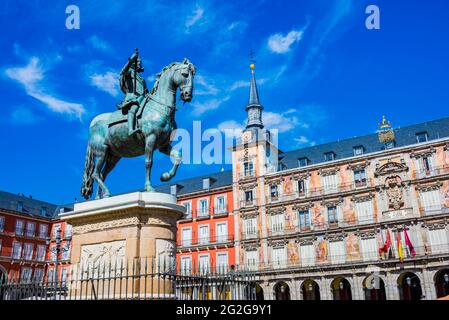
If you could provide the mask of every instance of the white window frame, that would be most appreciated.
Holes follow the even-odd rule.
[[[227,198],[225,194],[223,194],[215,197],[214,202],[215,204],[214,209],[214,213],[218,213],[218,214],[222,213],[226,213],[227,209]],[[220,200],[222,199],[222,204],[220,204]]]
[[[272,247],[271,250],[271,262],[274,269],[283,268],[287,267],[286,266],[287,260],[287,248],[286,246],[283,246],[279,247]]]
[[[245,264],[249,271],[250,270],[256,270],[258,269],[259,259],[259,253],[257,249],[253,249],[249,250],[245,250]]]
[[[36,223],[31,221],[27,221],[25,235],[28,237],[34,237],[36,233]],[[32,227],[32,228],[29,227],[33,226]]]
[[[0,216],[0,232],[4,232],[5,218],[4,216]]]
[[[216,252],[216,271],[222,273],[226,272],[228,270],[229,262],[229,257],[228,252],[224,251],[220,251],[222,252]],[[219,259],[220,255],[221,257],[225,256],[225,263],[222,263],[224,262]]]
[[[285,228],[285,213],[283,212],[278,212],[280,213],[271,214],[270,217],[270,229],[271,233],[276,234],[280,234],[284,232]]]
[[[355,202],[355,211],[357,219],[358,224],[365,224],[374,223],[374,206],[373,199],[368,199],[370,200]]]
[[[210,272],[210,254],[199,254],[198,257],[198,270],[200,274],[206,273],[206,274]],[[203,266],[203,260],[201,260],[206,258],[207,260],[206,266]]]
[[[23,247],[24,249],[23,255],[23,259],[27,260],[31,260],[33,259],[34,249],[34,244],[32,243],[24,243]]]
[[[37,245],[37,251],[36,260],[41,262],[45,261],[46,253],[46,246],[44,245]]]
[[[40,239],[44,239],[48,237],[48,232],[49,226],[46,224],[40,224],[39,227],[39,237]],[[44,232],[45,229],[45,234]]]
[[[209,224],[199,224],[198,227],[198,243],[201,244],[209,244],[210,242],[210,228]],[[204,236],[201,231],[201,230],[205,230],[203,229],[207,229],[207,236]]]
[[[184,256],[180,256],[180,270],[181,274],[188,274],[192,273],[192,256],[190,255],[182,255]],[[188,261],[187,265],[186,266],[186,261]]]
[[[209,215],[209,207],[210,207],[209,203],[209,199],[207,198],[203,198],[198,200],[198,217],[208,217]],[[204,209],[203,205],[201,204],[206,203],[206,209]]]
[[[182,227],[181,230],[181,242],[182,246],[191,246],[192,244],[192,227],[190,226],[188,227]],[[187,240],[184,236],[184,232],[188,230],[189,232],[190,237]]]
[[[16,219],[15,230],[15,234],[19,236],[23,236],[24,234],[25,225],[25,221],[21,219]],[[19,229],[19,225],[21,226]]]
[[[341,264],[345,263],[346,257],[346,244],[344,240],[342,239],[343,240],[332,241],[328,241],[329,243],[329,259],[332,264]]]
[[[247,218],[243,219],[244,234],[244,238],[246,239],[251,238],[256,238],[257,236],[257,228],[258,230],[257,223],[257,218],[255,217],[251,217],[253,218]]]
[[[192,218],[192,201],[191,200],[185,201],[180,204],[183,205],[186,209],[186,211],[185,218],[188,219]]]
[[[362,257],[363,261],[374,261],[378,260],[378,246],[377,239],[374,237],[369,237],[367,238],[361,238],[360,241],[360,250]]]
[[[316,258],[315,253],[315,248],[314,244],[310,243],[311,244],[307,244],[299,245],[300,253],[300,262],[301,266],[305,267],[306,266],[314,266]]]
[[[217,222],[216,225],[216,242],[220,243],[227,242],[228,240],[228,225],[227,221],[223,221],[221,222]],[[221,226],[225,226],[225,230],[226,230],[225,234],[218,234],[218,230],[222,230],[218,227]]]
[[[21,259],[22,255],[22,243],[17,241],[14,241],[12,246],[12,250],[11,254],[13,259]],[[18,245],[18,254],[17,252],[16,245]]]

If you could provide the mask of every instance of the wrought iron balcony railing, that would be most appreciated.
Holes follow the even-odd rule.
[[[178,248],[183,248],[197,246],[202,246],[226,244],[233,243],[234,241],[234,236],[232,235],[219,235],[217,236],[202,237],[198,237],[183,239],[178,239],[177,244]]]

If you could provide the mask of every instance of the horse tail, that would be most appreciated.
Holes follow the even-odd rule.
[[[94,180],[93,180],[92,176],[94,169],[94,158],[92,150],[89,144],[88,144],[86,153],[85,162],[85,166],[83,178],[83,181],[81,189],[81,194],[86,200],[92,195],[93,191],[93,184]]]

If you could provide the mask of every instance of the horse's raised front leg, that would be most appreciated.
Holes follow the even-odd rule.
[[[173,149],[172,144],[168,143],[159,148],[160,152],[161,152],[173,158],[174,159],[174,163],[172,169],[167,172],[162,173],[160,180],[163,181],[168,181],[173,178],[176,174],[176,172],[182,160],[182,158],[181,154],[179,150]]]
[[[155,190],[154,189],[151,184],[151,171],[153,159],[153,155],[156,138],[155,134],[151,134],[146,137],[145,148],[145,166],[146,170],[145,185],[144,187],[145,191],[151,192]]]

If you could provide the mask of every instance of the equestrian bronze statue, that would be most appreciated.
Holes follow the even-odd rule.
[[[146,172],[144,189],[149,192],[154,191],[151,182],[151,171],[153,160],[153,153],[156,149],[174,159],[173,168],[161,175],[161,181],[167,181],[174,177],[181,160],[181,155],[179,151],[173,149],[170,140],[172,132],[177,128],[175,120],[177,90],[179,87],[181,100],[185,102],[191,102],[193,94],[193,83],[195,72],[195,67],[187,58],[182,62],[174,62],[165,67],[157,76],[155,83],[151,92],[147,89],[144,78],[139,74],[144,71],[137,49],[123,69],[120,75],[120,86],[125,95],[123,102],[117,106],[118,110],[114,112],[101,114],[95,117],[90,124],[87,150],[85,160],[85,167],[81,192],[82,196],[87,200],[92,195],[94,180],[98,185],[96,198],[107,197],[111,194],[105,184],[106,178],[122,157],[130,158],[145,155],[145,164]]]

